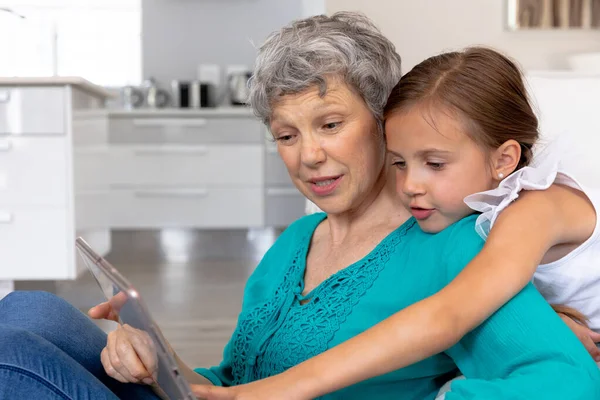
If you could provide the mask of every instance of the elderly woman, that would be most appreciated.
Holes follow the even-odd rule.
[[[469,218],[433,236],[423,232],[403,207],[395,193],[394,175],[386,160],[382,113],[388,95],[400,77],[400,60],[393,46],[365,17],[344,12],[330,17],[314,17],[294,23],[271,36],[261,49],[251,87],[251,105],[271,131],[281,157],[298,189],[324,212],[300,219],[283,232],[247,282],[239,321],[219,366],[194,371],[178,360],[190,383],[235,386],[278,374],[353,337],[405,307],[436,293],[464,268],[483,246],[474,229],[474,220]],[[527,398],[592,399],[598,380],[596,367],[581,344],[530,285],[462,341],[456,349],[328,395],[325,399],[434,399],[442,384],[460,368],[469,379],[450,398],[507,399],[518,393]],[[0,388],[16,398],[115,398],[155,398],[146,387],[124,382],[149,382],[153,364],[152,352],[131,328],[120,328],[110,334],[108,341],[96,327],[61,300],[49,295],[19,293],[0,302],[0,367]],[[93,318],[108,318],[113,312],[106,303],[89,311]],[[556,384],[559,378],[570,381],[570,386]],[[23,347],[12,344],[29,342],[25,357]],[[197,386],[198,393],[206,393],[206,386]]]

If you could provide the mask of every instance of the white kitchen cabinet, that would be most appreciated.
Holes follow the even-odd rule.
[[[109,182],[96,179],[99,175],[95,165],[105,163],[108,154],[106,113],[102,108],[108,92],[80,78],[0,78],[0,280],[58,280],[75,278],[81,270],[81,264],[77,260],[74,243],[76,236],[83,235],[101,254],[109,250],[108,190]],[[105,149],[99,152],[93,149]]]
[[[264,221],[263,210],[263,199],[262,186],[250,187],[231,186],[231,187],[157,188],[117,189],[112,192],[114,205],[112,217],[113,228],[122,229],[171,228],[169,227],[210,229],[217,228],[238,228],[261,227]]]
[[[74,240],[74,234],[68,223],[66,207],[34,207],[16,206],[6,207],[0,206],[0,280],[39,280],[70,279],[75,277],[74,253],[70,251],[68,242]]]
[[[150,110],[115,111],[109,112],[109,161],[103,170],[110,176],[111,210],[111,226],[115,229],[159,229],[165,227],[180,227],[206,229],[219,228],[244,228],[270,226],[286,226],[303,214],[303,197],[292,184],[285,168],[272,144],[266,140],[265,127],[247,108],[223,108],[219,109],[185,110],[172,109]]]
[[[200,143],[205,144],[237,144],[252,143],[261,144],[264,128],[262,123],[247,109],[224,108],[220,109],[185,110],[173,109],[120,111],[111,111],[109,139],[112,144],[146,144],[150,145],[173,144],[191,145]]]
[[[305,197],[300,193],[292,182],[287,170],[277,151],[276,145],[268,137],[265,146],[265,226],[284,227],[304,215],[304,211]]]
[[[66,101],[66,93],[63,87],[57,86],[48,87],[12,86],[0,86],[0,130],[0,134],[53,135],[51,134],[64,135],[66,126],[66,110],[64,106]]]
[[[67,148],[65,136],[55,136],[41,137],[18,135],[0,136],[0,198],[0,206],[23,205],[30,205],[65,206],[67,202]]]
[[[110,177],[111,209],[110,213],[111,227],[115,229],[160,229],[166,227],[196,228],[201,229],[262,227],[264,223],[264,171],[263,126],[247,108],[230,109],[180,110],[176,109],[113,111],[109,112],[109,160],[106,170]]]
[[[147,186],[180,187],[209,185],[219,187],[235,186],[246,187],[262,186],[263,174],[262,145],[258,144],[220,144],[196,145],[130,145],[112,146],[110,158],[110,167],[116,172],[112,181],[112,186]]]

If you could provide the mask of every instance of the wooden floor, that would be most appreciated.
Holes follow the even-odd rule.
[[[157,323],[178,354],[192,367],[216,365],[221,359],[222,351],[234,328],[240,308],[244,284],[260,259],[273,242],[278,232],[272,230],[204,231],[176,230],[158,231],[113,231],[112,250],[105,258],[117,267],[140,291]],[[83,311],[103,300],[103,296],[91,274],[86,273],[79,280],[57,284],[57,293]],[[112,329],[113,325],[107,322],[98,324],[105,330]]]

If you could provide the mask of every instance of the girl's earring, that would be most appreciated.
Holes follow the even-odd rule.
[[[503,179],[504,177],[504,175],[501,171],[499,174],[498,172],[498,177],[499,179]]]

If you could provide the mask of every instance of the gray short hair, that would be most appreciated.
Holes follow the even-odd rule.
[[[322,15],[295,21],[270,35],[259,49],[253,76],[250,80],[250,102],[256,115],[268,126],[272,115],[272,108],[281,96],[298,93],[315,86],[319,87],[322,97],[326,92],[326,77],[335,77],[340,79],[361,96],[377,121],[381,130],[383,124],[383,110],[391,91],[401,77],[401,60],[393,45],[365,15],[354,12],[338,12],[329,17]]]

